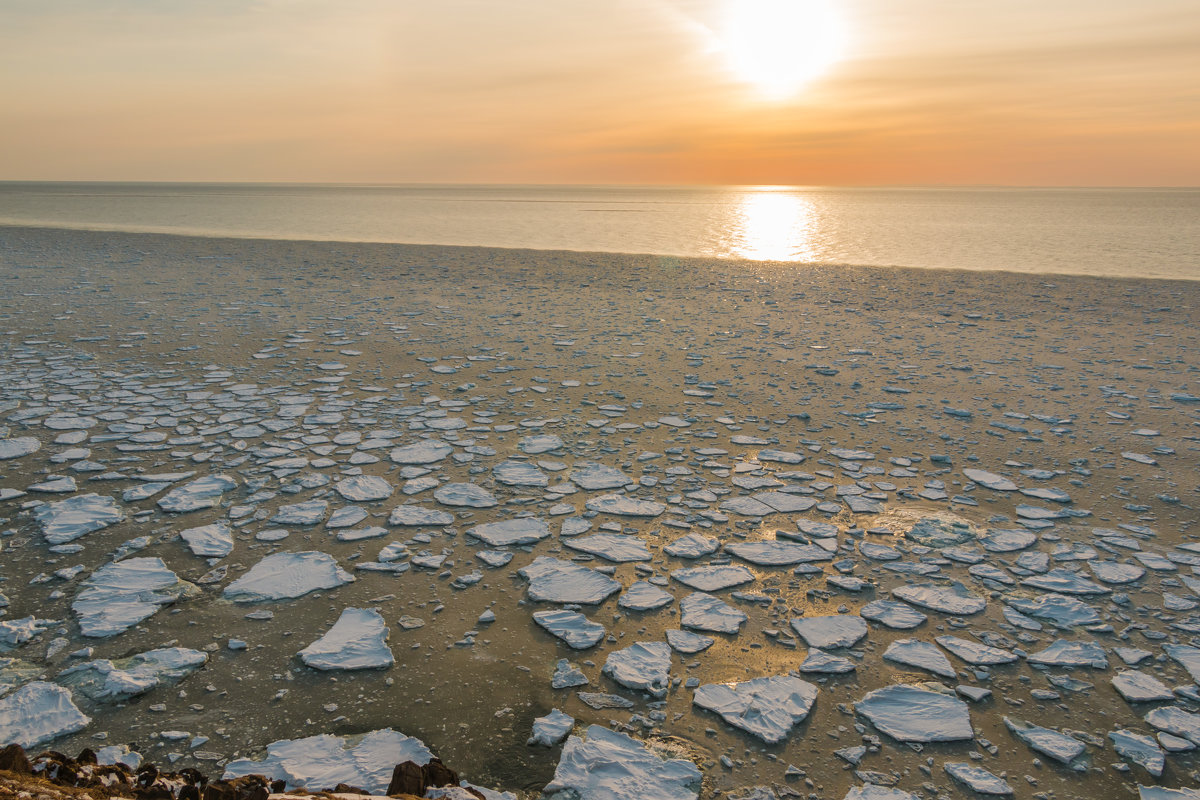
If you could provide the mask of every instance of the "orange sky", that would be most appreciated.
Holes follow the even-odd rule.
[[[1007,0],[1001,4],[936,0],[773,0],[775,4],[829,2],[845,33],[839,59],[815,79],[780,97],[731,69],[729,7],[772,9],[772,0],[280,0],[157,2],[150,0],[5,0],[0,12],[0,180],[165,180],[391,182],[1129,185],[1200,185],[1200,18],[1193,0]],[[814,50],[829,32],[788,28],[782,58]],[[779,47],[763,35],[762,53]]]

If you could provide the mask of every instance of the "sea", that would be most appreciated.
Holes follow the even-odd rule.
[[[44,183],[0,182],[0,225],[33,226],[232,237],[408,243],[649,254],[781,262],[911,267],[1138,278],[1200,279],[1200,189],[936,187],[870,188],[755,186],[330,185],[181,183]]]

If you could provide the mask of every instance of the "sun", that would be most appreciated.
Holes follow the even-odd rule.
[[[737,78],[753,86],[764,96],[774,99],[782,99],[793,95],[805,85],[823,73],[840,58],[845,45],[845,27],[832,0],[726,0],[724,25],[718,36],[730,68]]]

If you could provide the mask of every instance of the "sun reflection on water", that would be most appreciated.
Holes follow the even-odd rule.
[[[746,191],[740,199],[737,212],[739,217],[732,243],[733,255],[751,260],[810,261],[816,258],[815,238],[817,225],[814,204],[808,199],[792,190],[769,187],[758,187]]]

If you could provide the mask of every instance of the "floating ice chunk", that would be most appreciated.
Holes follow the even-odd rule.
[[[390,667],[394,662],[393,654],[387,644],[389,631],[382,616],[373,609],[345,608],[332,628],[316,641],[298,653],[304,664],[319,670],[345,670],[372,669]]]
[[[737,634],[741,625],[748,619],[746,614],[726,604],[714,596],[701,592],[694,592],[683,599],[680,603],[681,616],[680,623],[684,628],[722,633]]]
[[[1060,489],[1045,487],[1037,487],[1035,488],[1021,488],[1021,493],[1026,496],[1048,501],[1066,504],[1072,502],[1070,495],[1066,492]]]
[[[848,659],[824,651],[818,648],[812,647],[805,660],[799,667],[799,671],[805,673],[838,674],[844,674],[855,670],[857,665]]]
[[[472,483],[450,483],[438,487],[434,492],[434,496],[437,501],[446,505],[457,507],[488,508],[498,505],[498,501],[482,487]]]
[[[1018,486],[1010,480],[1000,475],[983,470],[982,469],[962,469],[963,474],[971,481],[992,490],[999,491],[1006,491],[1010,492],[1018,490]]]
[[[218,521],[209,525],[186,529],[180,532],[180,536],[188,545],[194,555],[204,557],[221,558],[233,551],[234,543],[232,531],[224,521]]]
[[[360,506],[346,506],[341,508],[334,510],[325,524],[326,528],[333,529],[352,527],[368,517],[368,512]]]
[[[0,460],[8,460],[22,457],[38,451],[41,447],[41,442],[35,437],[0,438]]]
[[[972,665],[993,665],[1013,663],[1018,660],[1018,655],[1009,651],[949,635],[945,635],[934,638],[938,644],[965,662]]]
[[[952,615],[972,615],[982,612],[987,604],[986,599],[972,594],[961,583],[955,582],[949,586],[927,585],[905,585],[892,590],[892,594],[899,599],[916,606]]]
[[[107,564],[96,570],[84,583],[71,607],[78,617],[81,635],[92,637],[105,637],[117,634],[153,615],[162,606],[198,592],[195,586],[179,579],[159,558],[140,557]]]
[[[333,488],[345,499],[352,502],[365,502],[382,500],[387,498],[392,494],[393,486],[381,477],[372,475],[358,475],[346,478],[336,483]]]
[[[412,444],[395,448],[391,451],[389,457],[395,464],[431,464],[440,461],[453,451],[452,446],[439,440],[425,440]]]
[[[947,679],[954,679],[957,675],[946,656],[932,643],[915,639],[899,639],[892,642],[883,655],[885,659],[904,665],[926,670]]]
[[[1045,591],[1071,595],[1095,595],[1110,594],[1111,590],[1093,582],[1075,573],[1059,568],[1050,571],[1042,575],[1037,575],[1021,581],[1021,585],[1041,589]]]
[[[1125,670],[1115,674],[1112,679],[1112,684],[1125,700],[1132,703],[1141,702],[1152,702],[1176,699],[1174,693],[1165,685],[1155,677],[1137,670]]]
[[[943,765],[944,770],[952,778],[972,791],[983,795],[1004,796],[1011,796],[1014,792],[1012,787],[1003,779],[980,767],[963,762],[948,762]]]
[[[864,618],[881,624],[889,628],[901,630],[906,630],[918,627],[928,619],[926,615],[916,610],[904,603],[886,599],[879,599],[866,604],[860,611],[860,615]]]
[[[579,535],[588,531],[591,527],[591,522],[587,519],[575,516],[571,516],[564,519],[561,524],[560,529],[560,536],[567,537]]]
[[[609,494],[589,499],[585,504],[586,508],[592,511],[620,516],[654,517],[660,515],[666,509],[665,505],[654,501],[638,499],[618,494]]]
[[[38,506],[33,511],[34,516],[41,525],[45,539],[51,544],[57,545],[76,540],[88,534],[124,520],[124,515],[114,498],[105,495],[85,494]]]
[[[433,755],[422,742],[389,729],[381,729],[360,736],[340,737],[324,734],[300,739],[276,741],[268,744],[266,756],[262,760],[241,759],[229,762],[222,777],[229,779],[254,774],[285,781],[288,789],[306,788],[314,791],[333,788],[342,783],[360,788],[376,795],[385,795],[395,765],[409,760],[419,765],[428,764]]]
[[[603,638],[606,632],[603,626],[586,618],[583,614],[566,610],[557,609],[534,612],[533,618],[536,623],[551,634],[565,642],[574,649],[587,649],[599,643]]]
[[[832,560],[833,554],[824,548],[817,545],[803,544],[797,542],[776,540],[770,541],[740,542],[728,545],[725,550],[738,558],[757,565],[766,566],[781,566],[820,561]]]
[[[990,531],[979,538],[980,543],[988,552],[1012,552],[1025,549],[1037,543],[1038,538],[1036,534],[1030,531],[1022,529],[999,529]]]
[[[1104,583],[1116,585],[1122,585],[1132,583],[1144,577],[1146,569],[1138,565],[1122,563],[1114,561],[1105,561],[1089,560],[1088,565],[1097,578]]]
[[[1085,744],[1074,738],[1050,729],[1036,726],[1024,721],[1005,716],[1003,720],[1006,726],[1013,735],[1025,743],[1029,748],[1062,764],[1069,764],[1086,751]]]
[[[668,644],[663,642],[638,642],[630,646],[610,653],[601,672],[626,688],[645,692],[656,698],[661,698],[665,696],[670,683],[669,674],[671,659],[671,650]]]
[[[0,652],[22,645],[30,641],[55,624],[53,620],[43,619],[31,615],[25,618],[5,621],[0,621]]]
[[[855,711],[870,721],[878,730],[899,741],[924,743],[971,740],[974,736],[967,704],[952,695],[909,684],[898,684],[872,691],[855,704]]]
[[[875,784],[866,784],[860,787],[852,787],[842,800],[918,800],[917,796],[899,789]]]
[[[1103,647],[1094,642],[1075,642],[1059,639],[1040,652],[1028,654],[1027,659],[1030,663],[1052,666],[1077,667],[1090,667],[1096,669],[1108,669],[1108,661]]]
[[[718,539],[708,538],[696,533],[691,533],[675,540],[663,549],[666,554],[674,557],[694,559],[702,557],[716,551],[719,545]]]
[[[157,501],[157,505],[166,512],[184,513],[216,507],[224,493],[236,488],[237,484],[236,480],[226,475],[208,475],[173,489]]]
[[[1019,612],[1030,617],[1051,621],[1057,628],[1068,629],[1075,626],[1097,625],[1102,623],[1102,619],[1094,609],[1076,598],[1054,593],[1050,593],[1028,600],[1013,596],[1008,599],[1009,604]]]
[[[1200,648],[1183,645],[1164,645],[1163,650],[1187,671],[1194,682],[1200,685]]]
[[[590,707],[598,710],[607,709],[621,709],[632,708],[635,703],[618,695],[603,693],[577,692],[577,696],[586,704]]]
[[[697,688],[693,697],[693,704],[718,714],[726,723],[758,737],[768,744],[775,744],[784,740],[795,725],[807,718],[818,695],[817,686],[792,676],[772,676],[757,678],[739,683],[724,683],[703,685]]]
[[[883,561],[892,561],[902,559],[902,552],[891,546],[868,542],[860,542],[858,545],[859,552],[864,556],[872,560]]]
[[[624,609],[635,611],[648,611],[660,608],[672,602],[674,598],[671,594],[644,580],[639,580],[634,583],[618,597],[618,606]]]
[[[430,509],[415,505],[401,505],[392,510],[387,524],[399,526],[444,526],[454,523],[454,518],[452,514],[440,510]]]
[[[603,533],[590,536],[567,539],[564,543],[568,548],[592,554],[614,562],[620,563],[651,560],[651,555],[644,540],[633,536]]]
[[[671,572],[671,578],[691,588],[707,592],[712,592],[751,582],[756,579],[754,573],[745,567],[738,565],[718,565],[678,569]]]
[[[722,511],[746,516],[759,517],[777,513],[775,508],[751,497],[744,496],[731,498],[721,503],[720,507]]]
[[[69,476],[55,476],[46,481],[31,485],[27,487],[29,491],[33,491],[45,493],[69,493],[77,490],[77,485],[73,477]],[[131,499],[144,499],[143,497],[135,497]],[[123,498],[128,502],[131,500]]]
[[[333,556],[319,551],[304,551],[291,553],[277,553],[266,556],[247,572],[224,589],[223,597],[234,602],[247,603],[293,599],[314,591],[334,588],[356,580],[353,576],[339,567]]]
[[[207,655],[200,651],[176,647],[147,651],[128,658],[109,660],[105,659],[90,661],[68,668],[59,674],[55,681],[96,701],[119,702],[147,692],[159,686],[173,685],[202,667],[207,662]]]
[[[492,471],[494,479],[499,483],[511,486],[544,487],[549,484],[549,478],[535,466],[527,462],[521,461],[505,461],[494,466]]]
[[[692,654],[700,652],[712,646],[716,642],[713,638],[692,632],[676,629],[668,629],[665,633],[668,642],[672,649],[684,654]]]
[[[619,488],[634,483],[634,480],[619,470],[605,465],[593,462],[580,462],[570,474],[570,480],[582,489],[590,491]]]
[[[17,687],[43,676],[43,668],[37,665],[13,658],[0,658],[0,697],[4,696]]]
[[[549,434],[541,434],[521,438],[518,443],[518,448],[524,453],[531,455],[538,455],[560,449],[564,446],[563,441],[557,436]]]
[[[491,568],[498,568],[506,565],[511,561],[513,556],[511,552],[494,550],[484,550],[476,552],[476,558],[484,562],[485,565]]]
[[[324,517],[328,508],[328,502],[319,498],[295,504],[281,506],[269,520],[273,523],[283,525],[292,525],[309,526],[318,524]]]
[[[868,627],[861,616],[847,614],[810,617],[798,617],[791,620],[791,627],[805,642],[808,646],[825,650],[851,647],[867,635]]]
[[[904,532],[904,537],[925,546],[939,548],[962,544],[976,538],[976,534],[968,522],[959,519],[931,517],[923,517]]]
[[[569,688],[577,686],[587,685],[589,681],[580,669],[566,659],[559,659],[550,683],[553,689]]]
[[[336,537],[338,541],[345,541],[350,542],[382,537],[388,535],[388,529],[378,526],[367,526],[365,527],[338,531]]]
[[[547,522],[537,518],[527,517],[500,521],[482,524],[468,529],[466,533],[481,540],[492,547],[501,547],[531,544],[551,536]]]
[[[761,492],[753,495],[753,499],[768,506],[778,513],[797,513],[807,511],[816,505],[817,501],[806,496],[781,492]]]
[[[1119,730],[1108,733],[1108,737],[1112,741],[1114,749],[1121,757],[1143,767],[1154,777],[1160,777],[1165,767],[1165,755],[1153,738],[1128,730]]]
[[[1143,718],[1148,724],[1161,731],[1184,738],[1200,746],[1200,714],[1189,712],[1178,706],[1167,706],[1154,709],[1147,713]]]
[[[0,700],[0,741],[17,744],[29,749],[63,735],[76,732],[87,726],[92,720],[76,707],[68,690],[52,683],[37,681],[26,684]]]
[[[756,457],[758,461],[782,463],[792,465],[799,464],[805,460],[805,456],[799,453],[791,452],[768,448],[759,450]]]
[[[546,800],[581,800],[585,798],[603,798],[614,800],[696,800],[703,779],[700,770],[690,761],[679,759],[663,760],[641,742],[624,734],[593,724],[586,731],[586,737],[570,736],[565,745],[553,779],[542,791]]]
[[[572,729],[575,723],[574,718],[557,709],[553,709],[548,715],[534,719],[531,738],[526,743],[531,746],[536,745],[551,747],[563,741]]]
[[[529,581],[528,594],[531,600],[561,603],[597,604],[621,589],[621,584],[608,576],[580,565],[545,556],[540,556],[530,564],[518,570],[519,574]]]

